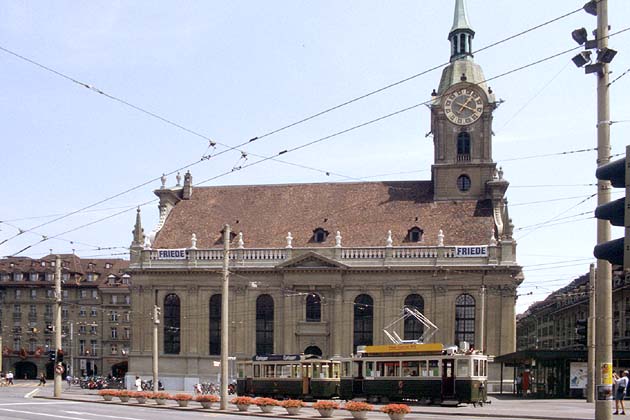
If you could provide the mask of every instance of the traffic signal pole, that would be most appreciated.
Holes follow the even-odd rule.
[[[611,265],[607,260],[597,259],[595,290],[596,307],[595,320],[596,331],[595,338],[595,358],[596,386],[607,385],[612,385],[612,272]],[[603,63],[603,70],[597,73],[597,125],[598,167],[609,162],[611,153],[610,138],[609,81],[609,67],[608,63]],[[608,46],[608,0],[599,0],[597,4],[597,46],[600,51]],[[595,420],[612,420],[612,408],[609,399],[600,399],[596,390],[597,399],[595,403]],[[610,221],[598,219],[597,224],[597,243],[601,244],[610,241],[611,235]],[[598,206],[610,202],[611,186],[610,182],[605,180],[598,180]]]
[[[62,385],[62,378],[63,372],[61,372],[59,367],[61,364],[57,359],[59,351],[62,347],[62,339],[61,335],[62,331],[61,324],[62,304],[61,283],[61,266],[62,264],[60,256],[56,256],[55,265],[55,296],[56,300],[55,323],[55,351],[54,374],[54,397],[61,397]]]
[[[596,274],[594,264],[590,264],[589,277],[589,287],[588,291],[589,299],[589,308],[587,334],[587,345],[588,355],[587,374],[588,378],[586,394],[586,402],[591,403],[595,402],[594,393],[595,388],[594,383],[595,374],[594,370],[595,358],[595,345],[594,347],[595,337],[595,307],[594,286]]]

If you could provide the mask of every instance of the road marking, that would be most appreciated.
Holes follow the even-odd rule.
[[[80,404],[80,402],[70,401],[61,401],[57,402],[35,402],[15,403],[4,403],[0,404],[0,406],[6,406],[27,405],[33,405],[38,404],[36,405],[41,405],[48,404],[46,405],[61,404]]]
[[[142,419],[127,417],[114,416],[106,415],[89,413],[85,412],[71,411],[67,411],[63,410],[63,412],[71,414],[80,415],[86,415],[99,417],[110,418],[125,420],[144,420]]]
[[[25,394],[24,398],[34,398],[32,397],[41,391],[38,389],[33,389],[35,390],[28,392],[30,393]]]
[[[76,417],[69,417],[66,415],[59,415],[47,414],[39,412],[33,412],[29,411],[17,410],[5,408],[0,408],[0,411],[6,411],[10,412],[28,414],[32,414],[37,416],[41,416],[59,418],[65,419],[80,420],[85,420],[84,418]]]

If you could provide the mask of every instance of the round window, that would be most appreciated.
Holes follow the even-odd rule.
[[[471,182],[470,178],[466,175],[462,175],[458,177],[457,182],[457,186],[460,191],[463,192],[469,191],[471,186]]]

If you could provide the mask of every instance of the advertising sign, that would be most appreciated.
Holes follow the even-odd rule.
[[[456,246],[455,249],[455,257],[460,258],[488,257],[488,246]]]
[[[570,389],[586,389],[587,385],[588,378],[587,373],[587,362],[570,362]]]
[[[186,258],[186,249],[159,249],[157,258],[161,260],[187,259]]]

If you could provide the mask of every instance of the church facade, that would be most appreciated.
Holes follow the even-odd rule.
[[[515,292],[522,279],[505,193],[509,185],[492,159],[492,114],[498,104],[471,52],[474,33],[467,20],[464,0],[456,0],[454,21],[449,36],[452,57],[431,100],[431,123],[435,152],[431,181],[370,182],[194,187],[190,172],[172,188],[165,183],[154,192],[159,198],[160,223],[145,239],[138,210],[131,251],[132,303],[137,315],[133,319],[129,375],[152,375],[152,311],[157,305],[162,315],[159,326],[159,376],[167,388],[190,389],[195,382],[217,379],[221,346],[221,300],[224,224],[231,227],[229,259],[229,356],[248,359],[257,354],[282,353],[309,353],[330,357],[351,355],[359,345],[389,343],[385,328],[399,317],[404,306],[416,307],[439,328],[429,341],[447,344],[468,344],[493,356],[515,351]],[[424,326],[408,319],[391,327],[401,339],[412,340],[422,337]],[[491,365],[489,391],[498,391],[498,372]]]

